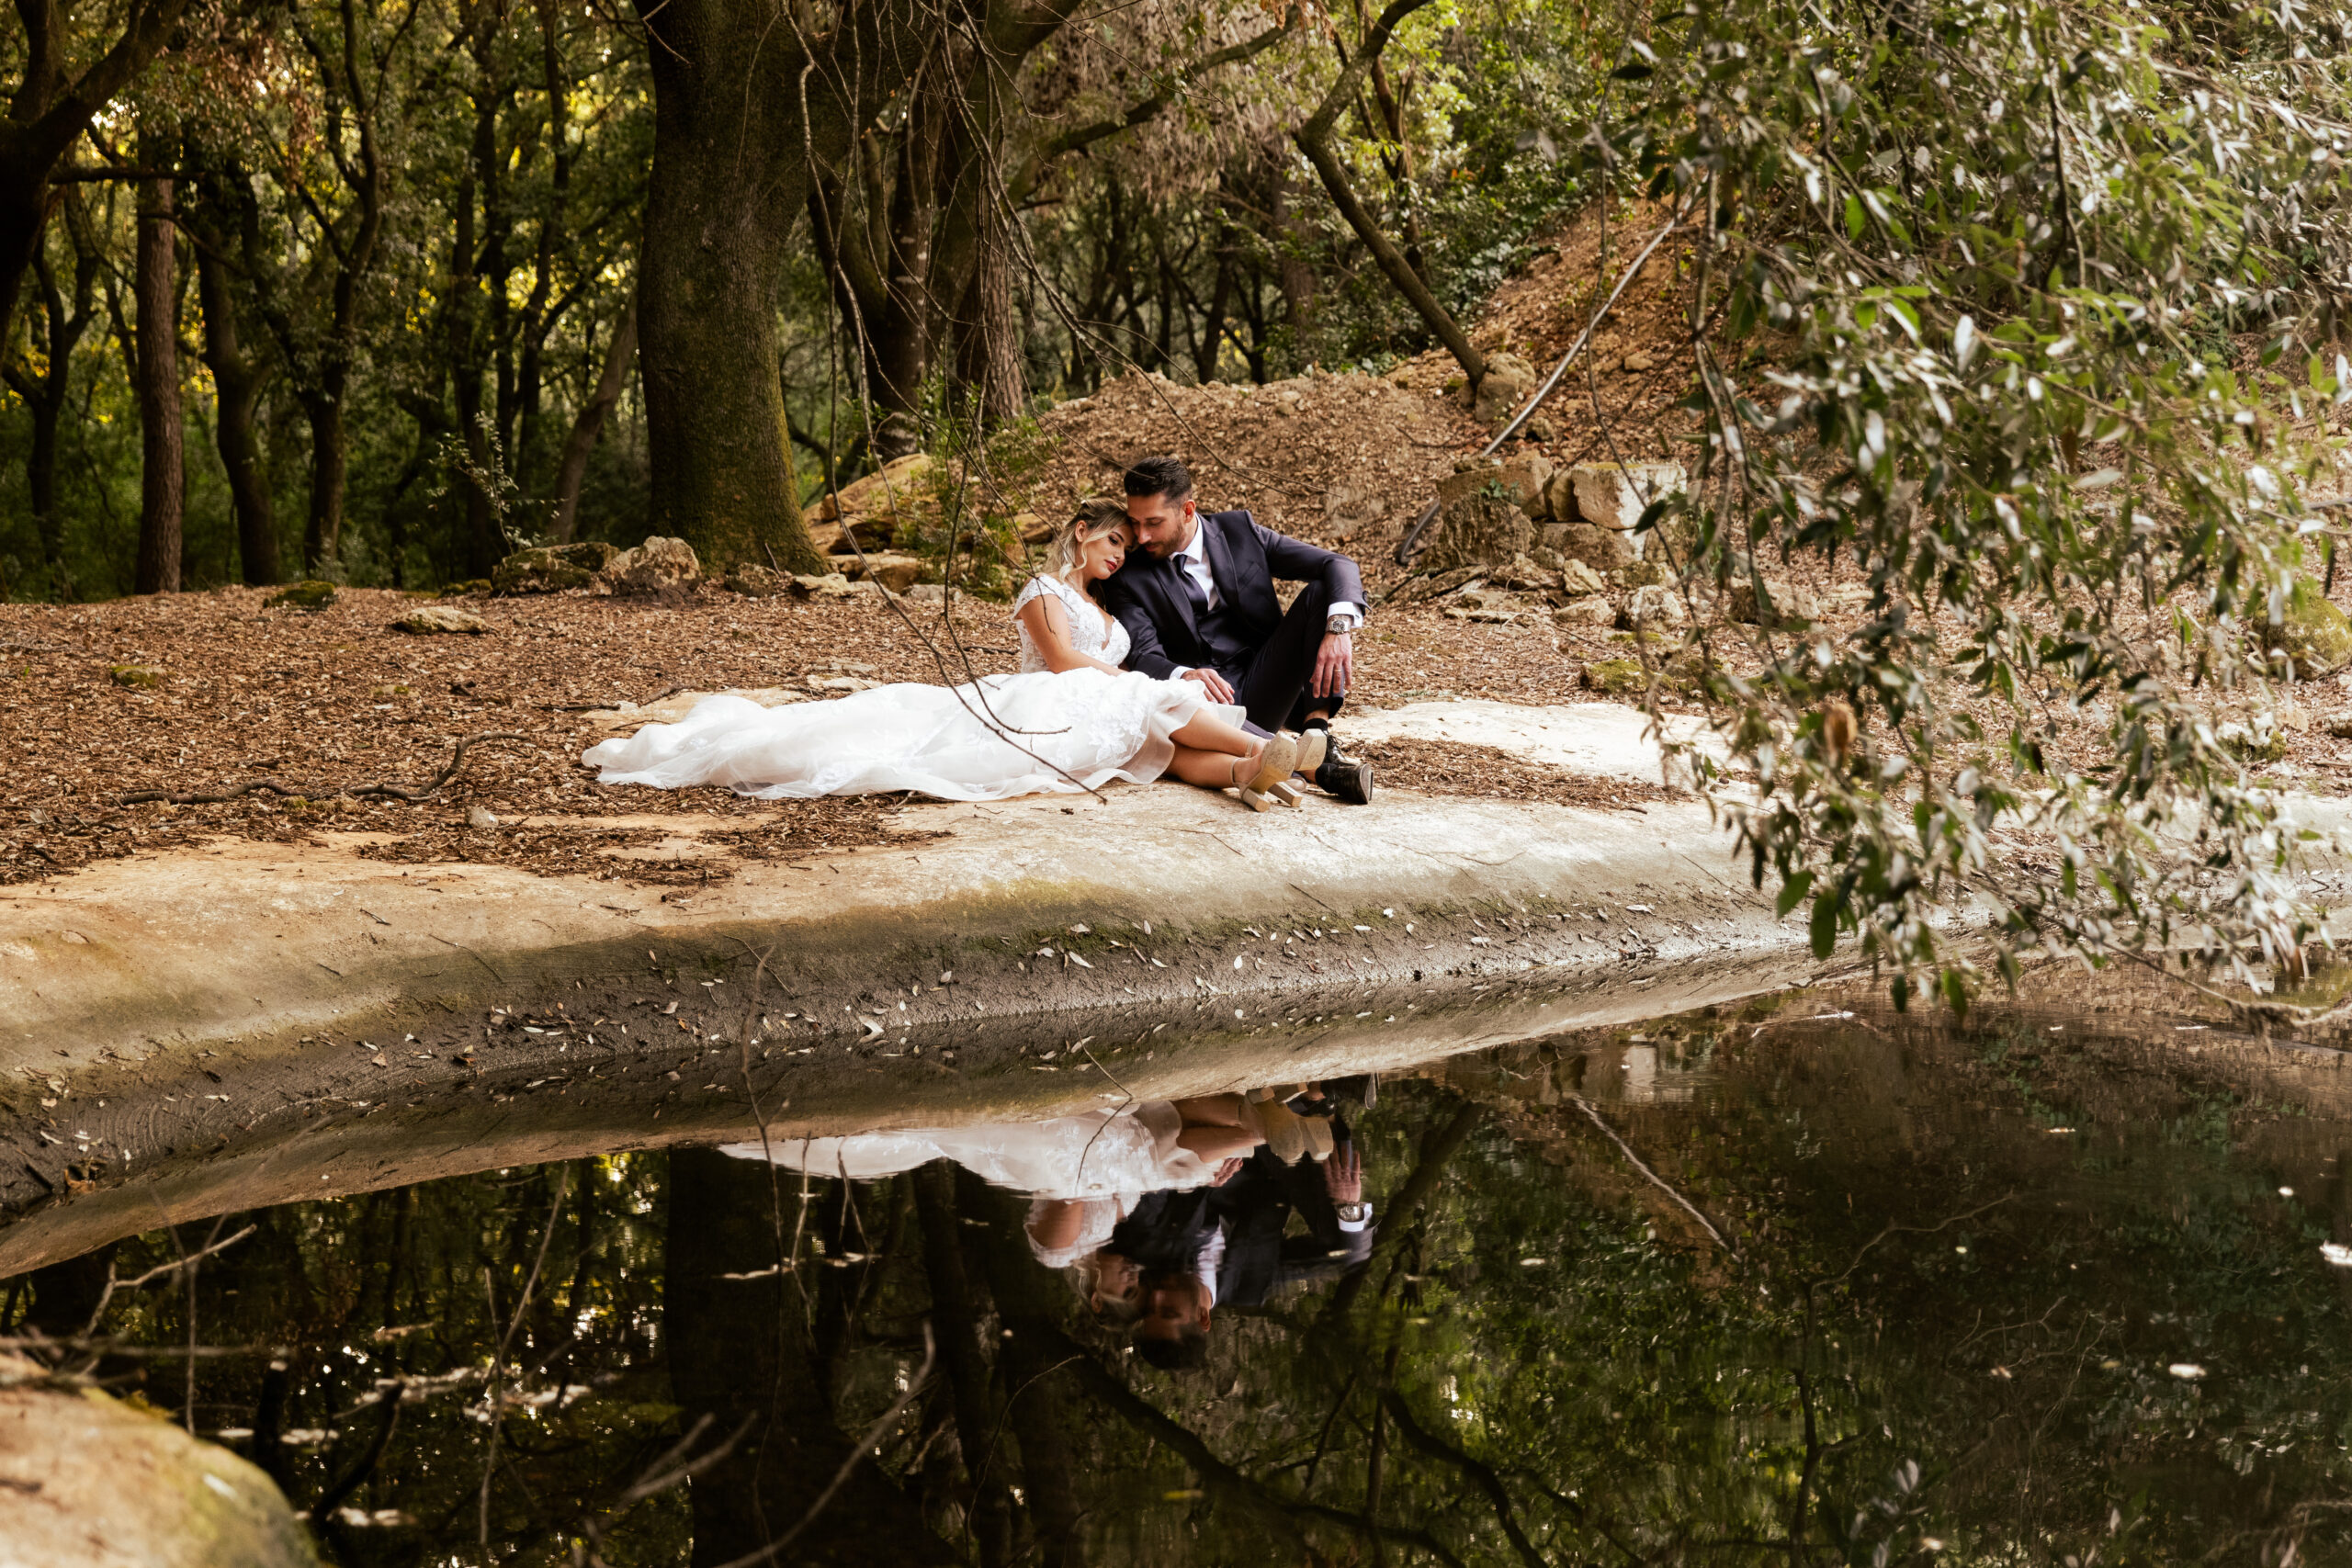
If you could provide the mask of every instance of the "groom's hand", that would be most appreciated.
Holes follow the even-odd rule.
[[[1309,686],[1310,695],[1319,698],[1343,696],[1349,687],[1352,671],[1352,638],[1348,633],[1327,633],[1321,643]]]
[[[1181,678],[1200,683],[1212,700],[1223,704],[1231,704],[1234,700],[1234,691],[1230,684],[1214,670],[1194,667]]]

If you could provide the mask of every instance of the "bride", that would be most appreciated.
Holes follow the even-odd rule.
[[[768,708],[734,694],[707,696],[676,724],[652,725],[587,749],[582,761],[600,770],[599,782],[674,788],[714,783],[763,800],[909,791],[949,801],[993,800],[1042,792],[1075,793],[1117,779],[1144,784],[1166,773],[1204,787],[1244,785],[1264,792],[1302,764],[1299,741],[1253,737],[1210,703],[1197,682],[1159,680],[1118,667],[1129,650],[1129,633],[1096,601],[1095,587],[1118,569],[1133,541],[1132,525],[1116,500],[1087,502],[1056,538],[1052,571],[1034,578],[1014,602],[1023,657],[1019,673],[986,676],[956,687],[905,682],[875,687],[840,699]]]

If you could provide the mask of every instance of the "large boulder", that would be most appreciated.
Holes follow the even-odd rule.
[[[1496,495],[1476,491],[1442,506],[1422,566],[1436,570],[1507,563],[1534,548],[1536,529],[1532,519],[1515,504]]]
[[[604,541],[582,541],[566,545],[527,548],[507,556],[494,568],[491,581],[492,592],[503,596],[551,592],[594,586],[598,576],[620,553],[615,546]]]
[[[2269,647],[2288,659],[2290,680],[2312,681],[2330,677],[2352,663],[2352,620],[2328,601],[2306,589],[2289,598],[2284,622],[2267,627]]]
[[[845,518],[855,520],[876,512],[887,514],[907,509],[910,503],[927,500],[927,488],[922,482],[937,464],[930,456],[918,452],[898,458],[875,472],[822,497],[813,512],[815,521],[832,524]]]
[[[654,535],[634,548],[616,555],[602,573],[602,580],[613,591],[625,593],[657,594],[682,592],[700,582],[703,570],[695,550],[683,539]]]
[[[765,565],[755,563],[740,563],[728,570],[720,584],[729,591],[752,598],[777,597],[793,592],[794,586],[792,577]]]
[[[1561,523],[1578,523],[1632,536],[1634,555],[1640,555],[1640,536],[1631,535],[1643,512],[1652,502],[1684,489],[1687,481],[1681,466],[1676,462],[1642,460],[1626,464],[1604,463],[1579,464],[1568,469],[1550,488],[1554,516]]]
[[[924,563],[919,557],[870,550],[861,561],[854,558],[843,562],[842,573],[853,581],[868,581],[876,582],[896,592],[903,592],[915,584],[923,571]]]
[[[316,1558],[307,1535],[275,1483],[251,1461],[96,1391],[46,1387],[41,1368],[18,1357],[0,1357],[0,1564],[34,1568],[314,1568]]]
[[[1468,402],[1474,417],[1482,423],[1494,427],[1502,424],[1524,404],[1541,380],[1539,372],[1523,357],[1507,350],[1486,355],[1487,371]]]

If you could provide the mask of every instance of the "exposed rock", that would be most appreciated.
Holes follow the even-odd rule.
[[[720,584],[729,591],[752,598],[775,597],[793,592],[796,580],[763,564],[745,562],[730,568]]]
[[[1012,520],[1012,525],[1018,538],[1025,545],[1039,545],[1050,541],[1058,530],[1059,524],[1048,521],[1033,513],[1023,512],[1015,514]]]
[[[1566,560],[1584,564],[1598,574],[1607,575],[1637,560],[1638,536],[1582,522],[1558,525],[1547,531],[1546,544]]]
[[[2291,678],[2301,682],[2326,678],[2352,664],[2352,623],[2342,611],[2317,594],[2303,591],[2290,599],[2283,623],[2268,627],[2270,645],[2290,661]]]
[[[307,1535],[275,1483],[254,1463],[152,1416],[141,1413],[96,1390],[67,1391],[42,1386],[43,1370],[20,1357],[0,1358],[0,1562],[55,1568],[311,1568],[317,1562]]]
[[[498,818],[485,807],[476,805],[469,807],[467,820],[469,827],[478,829],[494,829],[498,824]]]
[[[1438,487],[1439,513],[1433,523],[1422,565],[1431,570],[1506,562],[1531,550],[1536,543],[1533,520],[1510,499],[1512,489],[1504,482],[1502,467],[1473,467],[1442,480]]]
[[[1589,565],[1581,560],[1566,559],[1559,569],[1563,592],[1571,595],[1583,596],[1601,593],[1607,587],[1605,580]]]
[[[635,548],[618,553],[604,570],[601,579],[616,592],[633,593],[656,593],[683,592],[695,586],[702,578],[702,568],[695,550],[682,538],[653,536]]]
[[[492,593],[493,586],[490,579],[473,579],[450,583],[442,588],[435,596],[444,599],[472,596],[487,596]]]
[[[1810,588],[1785,579],[1769,576],[1762,579],[1763,597],[1760,604],[1754,581],[1742,578],[1730,583],[1724,601],[1725,618],[1735,623],[1757,625],[1770,629],[1808,625],[1822,618],[1823,609],[1818,596]]]
[[[926,564],[918,557],[869,550],[861,561],[854,558],[844,563],[842,574],[854,582],[861,580],[877,582],[894,592],[902,592],[915,584]]]
[[[453,633],[463,634],[482,634],[489,628],[481,616],[470,611],[447,604],[425,604],[413,608],[393,624],[397,629],[416,634]]]
[[[1548,517],[1550,506],[1548,495],[1553,471],[1551,463],[1539,454],[1531,454],[1503,465],[1494,471],[1494,480],[1502,486],[1511,502],[1539,522]]]
[[[336,585],[329,581],[307,580],[282,588],[266,601],[266,607],[288,607],[312,610],[322,609],[335,603],[337,596]]]
[[[933,604],[943,604],[952,598],[960,602],[965,596],[962,590],[951,590],[942,583],[918,583],[905,591],[905,597],[911,603]]]
[[[540,593],[588,587],[595,582],[597,573],[608,567],[621,552],[607,541],[584,541],[560,546],[534,547],[510,554],[494,568],[491,581],[492,592],[505,596]]]
[[[842,599],[853,596],[858,591],[845,576],[838,572],[820,575],[795,574],[790,578],[791,591],[796,597],[806,599]]]
[[[1475,418],[1488,425],[1501,425],[1525,402],[1540,381],[1540,375],[1529,362],[1515,353],[1502,351],[1486,355],[1487,373],[1478,385],[1470,409]]]
[[[1622,361],[1622,368],[1628,372],[1645,372],[1655,368],[1656,361],[1652,355],[1645,352],[1635,351],[1625,355]]]
[[[1638,660],[1622,659],[1589,662],[1584,667],[1579,677],[1580,684],[1586,689],[1604,695],[1619,697],[1640,694],[1647,688],[1647,677]]]
[[[1603,594],[1594,593],[1571,600],[1554,611],[1554,621],[1560,626],[1600,628],[1613,626],[1617,615],[1616,606]]]
[[[831,523],[845,519],[861,519],[873,513],[889,514],[905,509],[920,493],[922,481],[936,464],[928,454],[913,453],[886,464],[883,468],[822,498],[813,513],[814,521]],[[864,528],[860,528],[861,542],[867,542]]]
[[[1631,532],[1650,502],[1686,487],[1685,474],[1679,463],[1644,460],[1620,466],[1613,463],[1579,464],[1566,470],[1566,496],[1555,495],[1555,516],[1562,522],[1578,522],[1618,532]],[[1634,555],[1640,555],[1639,536],[1635,536]],[[1563,498],[1571,504],[1564,510],[1557,504]]]
[[[1685,606],[1679,594],[1670,588],[1661,585],[1650,585],[1635,589],[1627,603],[1626,618],[1632,626],[1670,627],[1682,626],[1687,618]]]
[[[1524,553],[1496,568],[1489,580],[1505,588],[1527,591],[1547,591],[1561,588],[1562,578],[1559,572],[1543,567]]]

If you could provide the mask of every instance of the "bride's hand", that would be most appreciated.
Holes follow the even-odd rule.
[[[1209,1183],[1211,1187],[1221,1187],[1242,1169],[1244,1161],[1237,1157],[1225,1159],[1217,1168]]]

